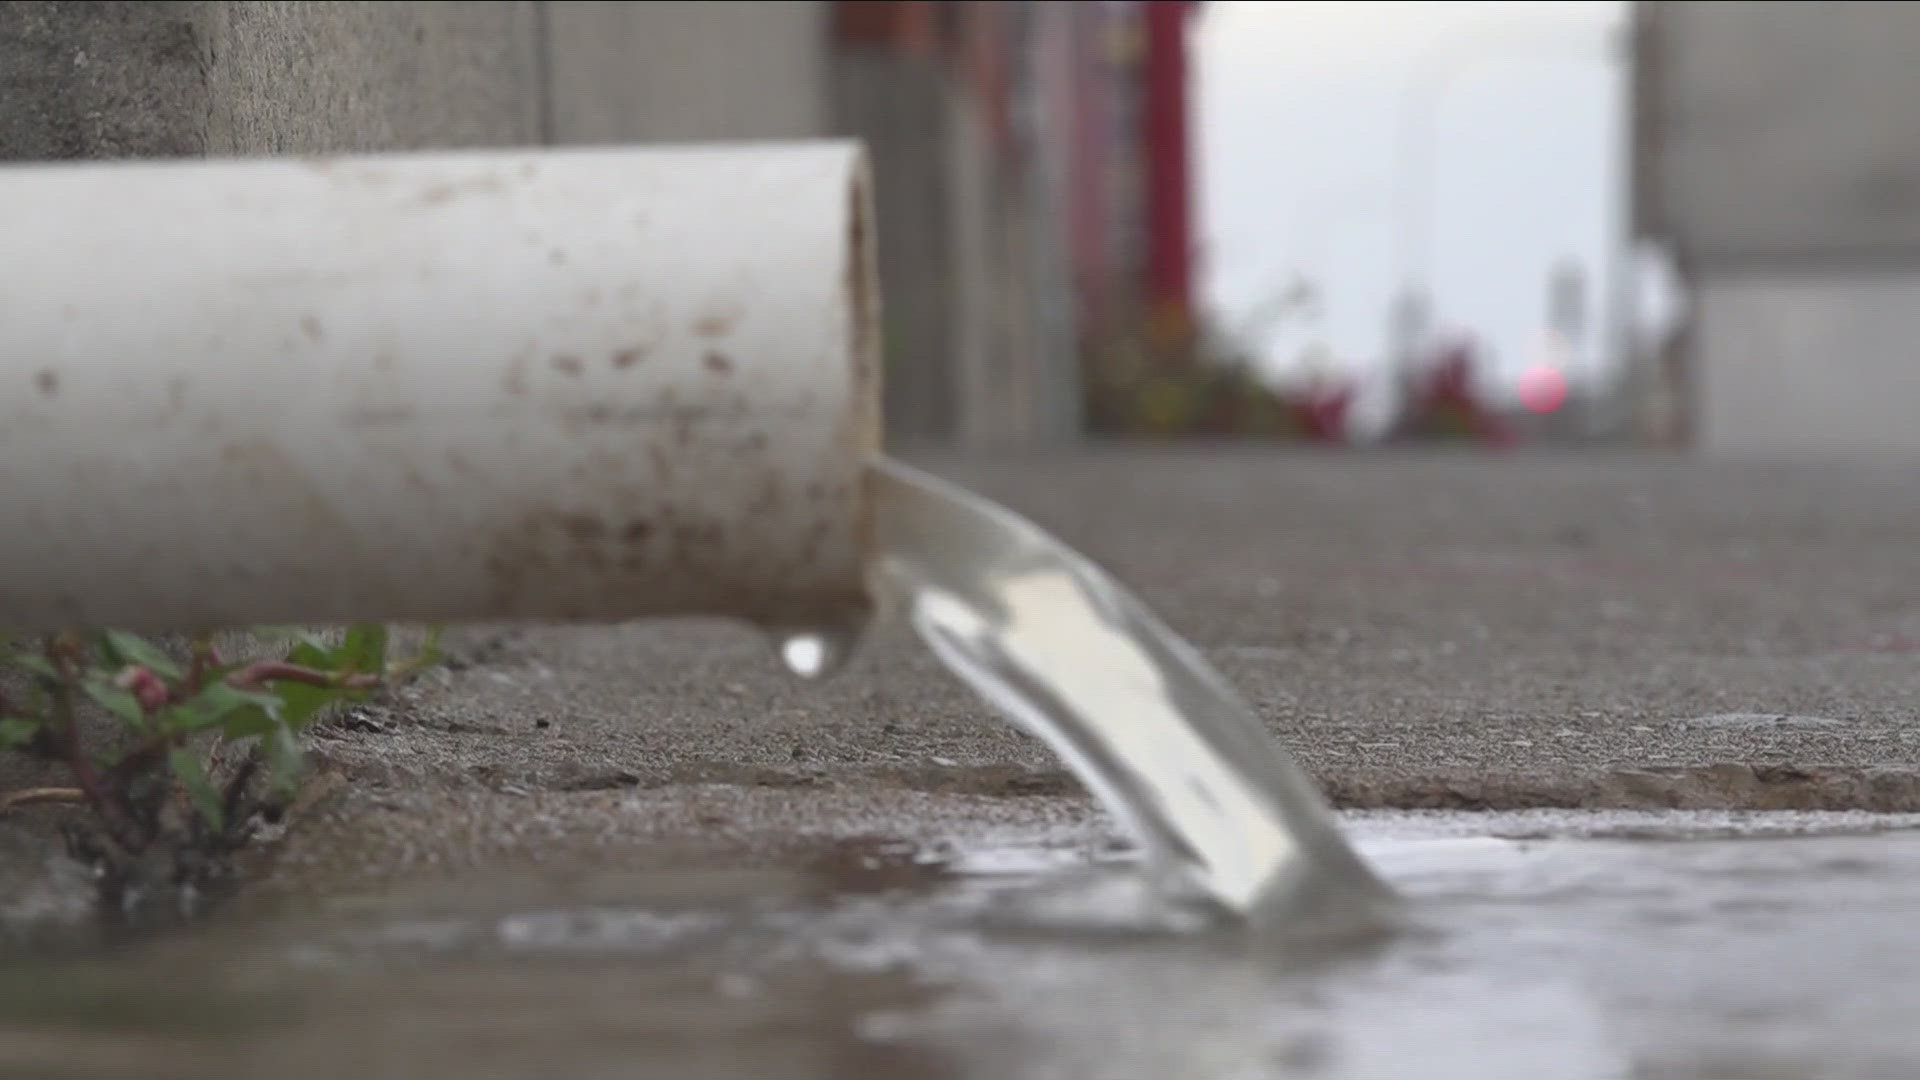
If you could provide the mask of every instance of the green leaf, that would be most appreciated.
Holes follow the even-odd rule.
[[[378,675],[385,671],[388,631],[384,624],[363,624],[350,627],[338,652],[342,667],[357,673]]]
[[[362,698],[366,692],[342,687],[318,687],[301,683],[281,682],[275,688],[282,700],[281,718],[292,728],[298,728],[310,722],[329,706],[337,702]],[[338,651],[327,651],[309,643],[301,645],[288,655],[288,662],[329,672],[338,671],[343,665],[343,660]]]
[[[266,749],[272,785],[282,795],[291,797],[295,792],[302,765],[302,756],[298,743],[290,729],[284,724],[277,724],[265,739]]]
[[[298,684],[284,684],[278,689],[282,696],[280,722],[295,726],[302,726],[309,722],[328,705],[340,697],[341,691]]]
[[[25,670],[48,679],[59,680],[62,676],[52,663],[44,656],[36,652],[16,651],[8,659],[10,663]]]
[[[325,670],[332,670],[341,660],[338,652],[317,641],[303,641],[290,650],[285,659],[290,663]]]
[[[0,718],[0,749],[11,749],[16,748],[32,740],[40,729],[41,725],[39,721],[18,717]]]
[[[281,684],[280,691],[284,697],[280,719],[291,728],[300,728],[314,721],[324,709],[338,702],[358,699],[365,696],[367,691],[347,688],[325,688],[309,686],[304,684]]]
[[[178,680],[183,677],[183,672],[175,662],[157,647],[139,636],[121,631],[106,631],[102,637],[112,658],[123,664],[134,664],[146,667],[170,680]]]
[[[169,730],[183,733],[197,731],[218,725],[230,725],[236,714],[249,709],[263,713],[270,718],[277,715],[282,706],[281,699],[271,694],[242,690],[223,683],[212,683],[191,698],[168,710],[162,721]]]
[[[217,829],[222,827],[224,817],[222,803],[219,795],[206,775],[196,754],[191,749],[181,748],[172,751],[168,756],[172,770],[204,819],[212,826]]]
[[[427,629],[420,646],[411,665],[412,669],[419,670],[437,663],[443,658],[440,645],[444,628],[439,625],[433,625]]]
[[[98,679],[88,679],[83,684],[83,691],[99,705],[137,731],[144,731],[146,726],[144,712],[132,692]]]
[[[248,706],[229,715],[224,721],[221,728],[222,734],[229,739],[238,739],[265,736],[282,722],[277,715],[259,707]]]

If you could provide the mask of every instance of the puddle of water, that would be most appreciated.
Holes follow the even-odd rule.
[[[1819,1076],[1847,1080],[1907,1077],[1920,1049],[1910,971],[1920,964],[1920,938],[1906,929],[1920,900],[1920,833],[1828,833],[1820,822],[1731,834],[1723,822],[1666,823],[1672,839],[1615,839],[1594,828],[1517,840],[1471,834],[1469,814],[1407,827],[1375,819],[1353,830],[1372,866],[1409,900],[1410,928],[1365,950],[1300,954],[1260,934],[1149,924],[1160,904],[1133,865],[1045,848],[977,848],[934,857],[911,845],[872,840],[834,844],[777,869],[608,871],[567,881],[522,871],[399,883],[152,941],[107,961],[15,962],[0,969],[0,1075],[378,1077],[889,1076],[1038,1080],[1095,1076],[1476,1080],[1517,1075],[1596,1080]]]
[[[1045,741],[1141,845],[1150,879],[1174,902],[1206,901],[1225,913],[1267,926],[1334,928],[1381,921],[1389,894],[1344,839],[1311,779],[1276,745],[1252,711],[1198,653],[1099,568],[1022,518],[951,485],[884,459],[873,466],[879,552],[875,586],[884,606],[900,609],[943,662],[1017,724]]]

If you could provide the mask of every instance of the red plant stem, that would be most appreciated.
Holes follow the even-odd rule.
[[[70,697],[75,681],[68,651],[50,640],[44,652],[60,676],[60,681],[51,691],[53,713],[59,724],[59,733],[70,768],[80,788],[90,801],[99,804],[105,797],[90,757],[86,754],[80,738],[77,717]]]
[[[80,736],[76,714],[71,701],[71,683],[62,682],[53,687],[51,694],[54,713],[59,722],[59,738],[68,764],[83,798],[99,815],[109,835],[124,847],[132,847],[137,830],[131,831],[117,793],[104,785]],[[62,659],[56,658],[63,676],[69,672]]]
[[[77,785],[87,803],[94,807],[109,835],[122,846],[131,849],[137,846],[139,829],[136,818],[126,809],[123,793],[104,784],[82,739],[72,695],[80,680],[74,666],[81,648],[72,639],[63,635],[47,639],[44,653],[61,677],[49,688],[53,714],[58,723],[58,737]]]
[[[337,674],[276,660],[265,660],[252,663],[228,676],[227,683],[239,689],[255,689],[273,682],[291,682],[331,689],[367,689],[379,686],[382,681],[380,675],[344,673]]]

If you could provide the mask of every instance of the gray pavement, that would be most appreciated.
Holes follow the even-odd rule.
[[[1253,701],[1273,732],[1347,806],[1641,806],[1920,809],[1920,490],[1908,470],[1837,466],[1777,468],[1625,454],[1330,453],[1108,449],[991,457],[926,457],[917,463],[1015,507],[1104,564],[1200,646]],[[1003,724],[898,627],[880,627],[850,670],[822,688],[789,680],[756,634],[722,624],[655,624],[613,628],[471,628],[456,636],[470,662],[405,692],[366,722],[319,740],[318,756],[352,781],[553,794],[693,782],[1005,795],[1070,794],[1076,790],[1040,744]]]
[[[1017,455],[920,457],[915,462],[1019,509],[1108,567],[1216,662],[1337,801],[1348,807],[1920,810],[1920,499],[1909,470],[1840,465],[1779,467],[1612,453],[1328,453],[1243,449],[1091,449]],[[1100,818],[1041,744],[1003,723],[898,626],[878,627],[852,667],[822,687],[788,678],[758,634],[718,622],[603,627],[464,627],[452,634],[456,662],[315,736],[316,793],[285,844],[269,848],[276,868],[306,882],[306,867],[379,874],[417,867],[608,857],[646,865],[694,853],[719,865],[805,837],[956,834],[972,827],[1101,828]],[[76,874],[47,874],[53,810],[28,810],[0,821],[0,883],[30,911],[67,911]],[[9,766],[7,785],[53,781]]]

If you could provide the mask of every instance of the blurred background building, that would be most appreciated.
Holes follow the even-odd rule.
[[[1213,314],[1232,328],[1262,381],[1291,396],[1315,392],[1345,396],[1344,434],[1351,438],[1428,438],[1447,431],[1505,432],[1530,439],[1619,438],[1627,425],[1619,386],[1631,352],[1629,294],[1641,276],[1627,242],[1625,4],[1603,0],[1263,0],[1209,4],[1198,30],[1205,297]],[[1315,302],[1282,307],[1274,300],[1305,289]],[[1522,388],[1553,386],[1557,395],[1528,395]],[[1468,424],[1458,411],[1469,406],[1485,415]]]
[[[1686,423],[1676,431],[1709,452],[1780,455],[1920,453],[1920,182],[1920,5],[1893,2],[1647,2],[1637,6],[1635,25],[1635,207],[1638,234],[1670,246],[1691,292],[1693,316],[1687,333],[1649,371],[1650,400]]]
[[[1179,0],[1048,3],[1024,0],[697,0],[686,2],[299,3],[295,2],[124,3],[29,0],[0,5],[0,160],[361,151],[463,147],[856,137],[867,141],[878,175],[880,262],[886,295],[888,431],[897,444],[1003,445],[1068,439],[1082,431],[1082,363],[1097,329],[1151,308],[1184,322],[1191,300],[1185,37],[1193,4]]]
[[[880,178],[880,258],[888,308],[889,422],[898,440],[994,444],[1071,439],[1083,430],[1083,366],[1114,329],[1151,316],[1184,325],[1192,313],[1191,171],[1189,167],[1187,27],[1194,4],[1187,0],[1063,3],[999,0],[843,1],[822,6],[830,23],[830,130],[866,140]]]
[[[1335,442],[1462,435],[1487,441],[1626,441],[1743,453],[1920,452],[1920,367],[1911,358],[1920,312],[1920,73],[1920,4],[1786,0],[786,0],[157,3],[24,0],[0,5],[0,160],[844,137],[866,141],[878,172],[880,262],[886,297],[887,415],[894,444],[1019,445],[1107,435],[1307,437]]]

